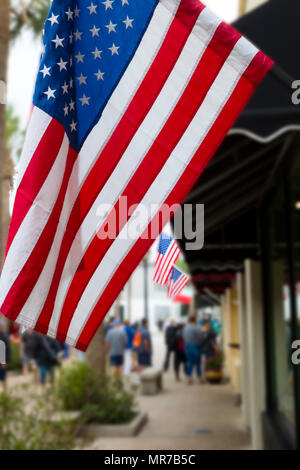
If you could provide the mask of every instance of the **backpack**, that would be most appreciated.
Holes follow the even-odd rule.
[[[142,342],[142,338],[141,331],[137,330],[135,334],[133,340],[133,346],[135,349],[139,349],[141,346]]]

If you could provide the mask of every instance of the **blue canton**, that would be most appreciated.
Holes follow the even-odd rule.
[[[174,267],[171,275],[171,278],[174,282],[175,283],[178,281],[182,274],[182,272],[178,270],[178,269]]]
[[[138,46],[151,19],[158,0],[54,0],[45,23],[44,32],[44,46],[33,100],[33,104],[43,110],[61,123],[64,127],[73,148],[78,152],[88,134],[100,118],[104,108],[131,60]]]
[[[173,238],[165,234],[161,234],[160,238],[159,247],[158,249],[159,253],[164,255],[167,251],[169,247],[172,242]]]

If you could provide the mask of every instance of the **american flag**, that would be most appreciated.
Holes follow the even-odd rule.
[[[171,206],[182,201],[191,189],[259,83],[273,63],[230,26],[222,22],[198,0],[73,0],[53,0],[45,23],[43,48],[33,101],[33,108],[19,169],[15,201],[0,284],[0,311],[9,318],[84,351],[109,309],[133,271],[170,218],[161,209],[164,204]],[[121,196],[127,197],[128,205],[136,208],[121,219],[115,238],[100,239],[96,231],[106,223],[111,213],[98,217],[97,208],[106,203],[119,213]],[[143,222],[134,230],[140,205],[149,209]],[[157,227],[151,237],[145,236],[151,223]]]
[[[176,242],[172,237],[162,233],[159,240],[158,251],[154,267],[154,271],[153,280],[158,284],[162,285],[166,285],[173,267],[178,258],[180,254],[180,251]]]
[[[176,267],[174,267],[171,274],[168,289],[168,295],[173,299],[174,299],[180,294],[183,289],[189,282],[189,278],[186,274],[181,271]]]

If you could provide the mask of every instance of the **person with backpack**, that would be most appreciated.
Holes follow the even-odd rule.
[[[138,373],[142,372],[146,367],[151,367],[152,357],[152,342],[150,333],[148,327],[148,319],[143,319],[140,326],[136,332],[133,341],[133,345],[137,354],[138,366]]]
[[[34,357],[38,366],[39,370],[39,377],[41,388],[41,392],[42,396],[45,393],[47,376],[49,378],[52,385],[55,377],[55,367],[60,365],[60,361],[63,355],[64,351],[63,344],[54,339],[38,334],[36,338]]]

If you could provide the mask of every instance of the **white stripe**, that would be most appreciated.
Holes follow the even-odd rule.
[[[153,203],[161,206],[180,177],[199,146],[204,139],[235,88],[239,80],[258,50],[242,37],[238,42],[221,70],[190,125],[156,179],[141,202],[153,210]],[[123,259],[134,246],[135,240],[127,239],[122,232],[126,232],[134,222],[134,215],[123,229],[108,251],[96,270],[79,302],[71,322],[68,332],[68,343],[76,342],[96,303]],[[155,215],[154,211],[141,229],[141,234]],[[237,62],[237,53],[239,53],[241,60]]]
[[[187,282],[187,281],[186,277],[183,277],[183,278],[176,287],[173,292],[174,299],[180,292],[181,292]]]
[[[172,71],[154,104],[133,138],[118,164],[91,208],[80,228],[75,238],[67,258],[60,286],[57,295],[49,332],[53,335],[56,328],[62,306],[69,287],[84,253],[95,235],[95,219],[98,207],[108,204],[114,206],[140,164],[175,107],[200,60],[217,28],[220,22],[216,16],[212,27],[211,13],[205,9],[200,13],[199,18],[204,23],[208,22],[210,26],[210,35],[206,37],[205,43],[200,41],[196,35],[190,35]],[[103,222],[104,218],[98,221],[98,226]],[[194,27],[198,30],[198,24]]]
[[[170,263],[172,263],[172,261],[176,253],[177,249],[176,243],[172,242],[170,246],[170,250],[166,253],[163,266],[162,267],[160,275],[159,281],[163,286],[166,282],[169,274],[171,269],[172,269],[172,265],[170,268]]]
[[[53,118],[40,109],[36,107],[34,107],[31,115],[26,134],[25,140],[18,170],[18,175],[17,177],[15,191],[16,191],[23,177],[32,157],[34,154],[41,140],[49,125]]]
[[[1,275],[0,282],[0,304],[1,306],[10,289],[33,250],[50,216],[58,195],[63,177],[69,148],[69,143],[68,138],[65,134],[60,150],[48,175],[43,186],[33,202],[22,223],[22,230],[19,229],[13,240],[5,261]]]
[[[162,281],[164,285],[166,283],[169,276],[172,270],[174,264],[179,254],[179,250],[175,242],[174,243],[174,250],[172,254],[172,255],[168,261],[167,269],[165,269],[165,270]]]
[[[134,57],[111,97],[104,111],[101,119],[95,126],[86,140],[73,167],[58,227],[52,247],[45,265],[38,281],[17,320],[23,321],[27,318],[32,319],[32,325],[34,326],[45,301],[55,268],[60,246],[66,225],[74,203],[86,178],[98,157],[120,120],[150,67],[163,41],[176,12],[180,0],[163,0],[157,7],[154,14]]]
[[[163,258],[162,262],[160,266],[159,272],[158,283],[160,283],[161,285],[163,273],[165,272],[166,266],[168,263],[168,258],[173,255],[172,254],[174,249],[174,244],[175,243],[171,242],[168,247],[166,252],[163,256]]]

